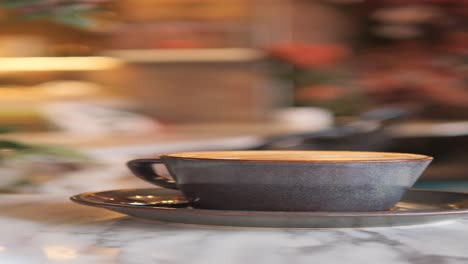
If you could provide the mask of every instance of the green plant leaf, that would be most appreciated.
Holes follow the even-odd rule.
[[[21,15],[22,18],[30,20],[44,18],[48,18],[53,16],[53,13],[49,11],[41,11],[39,12],[29,13]]]
[[[68,14],[70,15],[63,15],[55,16],[51,18],[55,22],[67,25],[82,28],[87,28],[92,26],[95,24],[94,20],[77,15],[73,14],[72,15]]]
[[[13,132],[15,129],[15,127],[13,126],[0,126],[0,134]]]
[[[0,149],[10,149],[22,151],[25,150],[32,149],[32,145],[31,147],[30,145],[17,142],[8,140],[0,140]]]
[[[34,5],[39,3],[41,1],[39,0],[1,0],[0,2],[0,6],[2,6],[8,8],[19,8]]]

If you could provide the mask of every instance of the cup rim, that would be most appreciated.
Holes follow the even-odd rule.
[[[432,161],[433,157],[421,154],[390,152],[355,151],[330,151],[316,150],[310,151],[284,150],[256,150],[244,151],[235,150],[231,151],[200,151],[178,152],[161,155],[161,158],[174,158],[188,160],[219,161],[228,162],[259,162],[282,163],[367,163],[376,163],[399,162],[413,162]],[[294,158],[266,158],[265,155],[284,154],[286,153],[293,155],[321,155],[319,154],[327,155],[339,154],[358,155],[377,155],[386,156],[386,158],[366,158],[350,157],[346,159],[332,158],[318,158],[314,159],[310,157],[308,159],[302,158],[292,159]],[[264,157],[245,157],[249,155],[256,155],[261,156],[263,152]]]

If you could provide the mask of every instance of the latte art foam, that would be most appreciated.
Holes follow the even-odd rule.
[[[294,161],[317,162],[337,162],[368,161],[400,161],[423,160],[429,160],[433,158],[424,155],[403,153],[377,152],[340,151],[209,151],[205,152],[186,152],[169,154],[166,156],[173,157],[199,159],[230,160],[257,161]]]

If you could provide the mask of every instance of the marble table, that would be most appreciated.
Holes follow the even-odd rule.
[[[153,145],[143,141],[141,145],[104,148],[87,148],[88,153],[103,162],[105,166],[67,174],[30,190],[32,194],[0,194],[0,264],[75,263],[111,264],[115,263],[132,264],[148,263],[165,264],[180,264],[281,263],[360,263],[394,263],[437,264],[468,263],[468,219],[431,225],[407,227],[351,229],[286,229],[203,226],[143,221],[105,210],[78,205],[69,201],[67,197],[81,192],[123,188],[146,188],[150,185],[130,175],[123,162],[131,158],[186,149],[215,149],[228,146],[241,148],[255,143],[255,138],[237,136],[228,140],[198,139],[189,138],[190,144],[179,139],[169,142],[165,138]]]
[[[468,263],[468,219],[429,225],[405,227],[345,229],[293,229],[245,228],[189,225],[146,221],[131,218],[117,213],[75,204],[68,201],[68,196],[46,194],[16,195],[0,195],[0,264],[66,263],[123,263],[127,264],[152,263],[168,264],[173,263],[209,264],[250,263],[360,263],[413,263],[417,264],[444,263]]]

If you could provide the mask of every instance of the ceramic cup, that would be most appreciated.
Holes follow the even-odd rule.
[[[167,154],[155,159],[140,159],[129,161],[127,165],[135,175],[153,184],[172,189],[180,189],[194,207],[208,209],[278,211],[313,211],[348,212],[377,211],[390,209],[401,199],[403,195],[415,182],[432,160],[432,157],[414,154],[374,152],[328,151],[227,151],[221,152],[212,151],[208,152],[191,152]],[[159,175],[154,171],[153,164],[164,163],[174,180]]]

